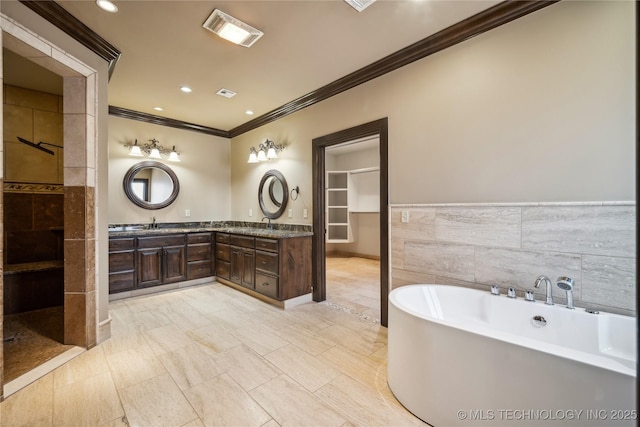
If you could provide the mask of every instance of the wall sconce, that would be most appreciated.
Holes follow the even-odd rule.
[[[131,156],[140,157],[147,156],[152,159],[162,160],[161,154],[168,155],[167,160],[175,162],[180,162],[179,154],[178,154],[174,145],[172,149],[168,149],[158,144],[160,142],[154,138],[148,143],[138,145],[137,139],[135,139],[134,144],[124,144],[125,147],[130,149],[128,154]]]
[[[260,144],[257,150],[253,147],[250,147],[250,152],[249,156],[248,163],[257,163],[261,161],[264,161],[278,158],[277,153],[285,148],[283,145],[277,145],[272,141],[267,139],[265,142]]]

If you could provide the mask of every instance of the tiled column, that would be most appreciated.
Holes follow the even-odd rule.
[[[71,344],[89,348],[96,344],[96,302],[95,269],[95,181],[93,173],[95,169],[95,162],[93,158],[95,139],[95,118],[87,112],[87,105],[93,105],[93,96],[87,99],[87,77],[64,77],[64,180],[65,187],[64,204],[64,255],[65,259],[64,338],[65,344]]]

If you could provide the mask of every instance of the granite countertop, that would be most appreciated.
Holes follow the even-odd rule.
[[[254,227],[232,226],[193,227],[176,227],[164,228],[162,227],[154,229],[139,228],[138,226],[127,226],[123,227],[115,227],[109,229],[109,237],[133,237],[183,233],[212,232],[222,232],[246,235],[255,237],[278,238],[290,238],[295,237],[314,236],[312,231],[277,229],[270,229]]]

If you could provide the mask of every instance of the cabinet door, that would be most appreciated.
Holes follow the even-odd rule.
[[[145,287],[158,285],[162,283],[162,248],[149,248],[147,249],[139,249],[137,252],[138,285],[140,287]]]
[[[164,278],[163,282],[168,283],[186,280],[186,270],[185,266],[186,260],[185,245],[179,246],[171,246],[163,248]]]
[[[234,283],[241,284],[243,264],[243,252],[242,248],[231,246],[230,249],[230,275],[229,279]]]
[[[251,250],[243,250],[242,253],[243,262],[242,263],[242,270],[241,285],[249,288],[254,290],[255,258],[255,251]]]

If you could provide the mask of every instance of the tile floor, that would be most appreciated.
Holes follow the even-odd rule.
[[[345,309],[363,318],[379,322],[380,318],[380,261],[356,257],[326,257],[326,270],[327,302],[331,304],[337,304],[340,308]]]
[[[425,425],[401,406],[392,395],[386,383],[387,330],[373,319],[373,313],[362,316],[355,306],[345,311],[334,303],[308,303],[284,311],[223,285],[214,282],[200,286],[111,303],[112,338],[79,356],[6,399],[0,406],[0,426],[204,426],[384,426]]]

